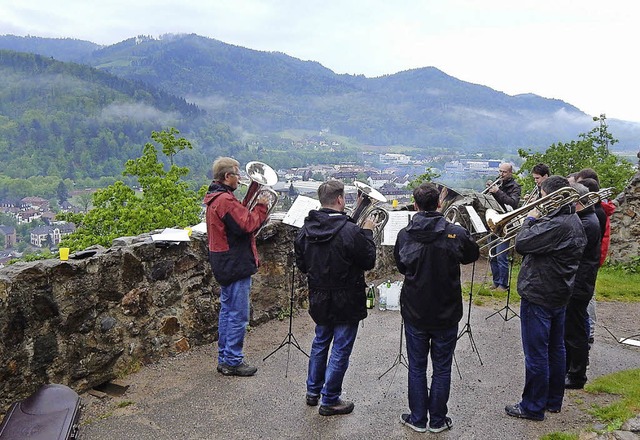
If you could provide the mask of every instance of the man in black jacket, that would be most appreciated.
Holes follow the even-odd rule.
[[[449,398],[451,378],[451,365],[457,339],[458,324],[463,314],[459,264],[471,263],[479,258],[479,248],[467,230],[460,226],[447,222],[441,213],[437,212],[439,192],[434,184],[424,183],[413,191],[415,209],[418,211],[407,226],[399,232],[394,250],[395,261],[399,271],[405,276],[400,298],[402,317],[404,321],[409,368],[408,377],[408,394],[410,413],[401,415],[401,422],[415,431],[426,432],[428,420],[430,432],[439,432],[452,427],[452,421],[447,415],[447,403]],[[428,387],[426,374],[430,349],[433,367],[432,386]]]
[[[572,203],[567,203],[542,216],[537,209],[531,210],[516,238],[515,250],[524,257],[518,277],[518,292],[521,297],[520,313],[522,342],[525,359],[525,384],[520,403],[505,406],[506,413],[511,416],[536,420],[544,420],[545,411],[559,412],[562,405],[566,367],[564,336],[565,311],[574,287],[575,278],[587,241],[583,227]],[[551,176],[542,183],[541,194],[545,196],[570,185],[568,180],[561,176]]]
[[[513,166],[509,163],[501,163],[499,166],[499,171],[502,184],[489,187],[488,192],[493,195],[496,201],[501,204],[505,210],[517,209],[521,195],[521,186],[513,179]],[[493,280],[493,289],[502,290],[508,290],[509,282],[508,252],[502,252],[508,248],[509,242],[507,241],[497,246],[496,251],[499,255],[490,259],[490,264]]]
[[[574,389],[582,389],[587,379],[586,374],[589,352],[588,340],[589,336],[587,327],[588,319],[587,307],[594,293],[596,280],[600,262],[601,236],[600,225],[593,206],[585,207],[582,202],[578,202],[575,207],[585,232],[587,240],[576,276],[573,293],[566,310],[565,327],[566,364],[567,370],[565,388]],[[590,189],[579,183],[572,185],[582,197],[588,193]]]
[[[321,394],[322,400],[319,413],[325,416],[351,413],[354,408],[354,403],[340,399],[343,379],[346,372],[358,329],[358,323],[367,316],[366,305],[366,287],[364,271],[374,268],[376,256],[376,248],[373,238],[373,222],[367,219],[361,229],[345,212],[344,186],[340,181],[332,180],[319,185],[318,194],[322,209],[310,212],[294,243],[296,264],[301,271],[307,274],[309,293],[309,313],[316,324],[315,337],[312,344],[308,370],[306,402],[311,406],[317,405]],[[329,349],[333,340],[330,357]]]

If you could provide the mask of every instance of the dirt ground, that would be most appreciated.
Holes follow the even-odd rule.
[[[289,438],[314,439],[337,438],[360,439],[370,438],[401,439],[422,436],[401,426],[397,419],[407,404],[407,374],[398,353],[400,313],[391,311],[382,312],[374,308],[360,329],[343,389],[348,398],[356,403],[356,410],[348,417],[327,418],[318,416],[316,409],[303,404],[307,358],[290,343],[277,351],[278,344],[287,333],[289,320],[268,322],[253,329],[247,336],[245,348],[248,360],[260,368],[255,378],[227,378],[215,373],[215,344],[194,348],[188,352],[144,367],[125,379],[132,385],[123,396],[100,399],[84,394],[81,436],[88,439],[124,439],[157,440],[179,438],[197,439],[214,438]],[[523,360],[519,331],[519,317],[503,318],[503,314],[494,314],[505,306],[505,300],[486,301],[482,306],[472,305],[470,316],[473,332],[459,337],[449,410],[455,429],[439,434],[442,439],[534,439],[551,432],[578,432],[592,427],[596,420],[586,411],[594,404],[607,404],[616,397],[590,394],[582,390],[568,390],[561,414],[549,414],[544,422],[526,421],[505,416],[504,405],[518,402],[523,384]],[[601,302],[598,306],[598,323],[589,377],[593,378],[625,369],[640,367],[640,348],[620,345],[609,332],[618,337],[627,337],[639,333],[640,304]],[[313,335],[313,323],[304,309],[294,314],[293,333],[302,350],[308,352]],[[462,280],[469,281],[473,272],[475,282],[490,281],[486,261],[463,267]],[[468,303],[465,301],[465,316],[460,324],[462,330],[467,319]],[[511,303],[512,311],[518,312],[518,304]]]

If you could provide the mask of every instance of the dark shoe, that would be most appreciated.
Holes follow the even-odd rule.
[[[546,411],[552,413],[560,413],[561,411],[561,410],[559,407],[558,409],[546,408]]]
[[[572,381],[567,379],[565,382],[565,389],[583,389],[585,384],[586,383],[576,382]]]
[[[337,403],[333,405],[321,405],[319,409],[319,414],[323,416],[330,416],[335,415],[348,414],[352,412],[354,408],[354,403],[349,401],[344,401],[339,399]]]
[[[528,413],[524,411],[521,407],[519,403],[512,405],[508,405],[504,408],[507,415],[514,417],[528,419],[538,421],[544,420],[544,416],[536,416]]]
[[[419,433],[423,433],[427,431],[426,424],[424,427],[418,426],[410,422],[410,414],[405,413],[401,415],[400,421],[403,425],[408,427]]]
[[[243,362],[236,366],[231,366],[224,364],[218,365],[218,371],[222,374],[226,376],[239,376],[243,377],[252,376],[257,372],[257,368]]]
[[[431,426],[428,428],[429,432],[434,433],[439,433],[445,430],[449,430],[452,429],[453,424],[451,418],[445,416],[445,420],[443,425],[439,427],[431,427]]]
[[[317,406],[319,401],[319,396],[316,395],[306,394],[306,404],[309,406]]]

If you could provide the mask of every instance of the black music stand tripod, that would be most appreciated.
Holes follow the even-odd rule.
[[[404,365],[408,370],[408,361],[403,353],[403,341],[404,325],[403,320],[401,317],[400,333],[400,337],[399,352],[394,361],[392,365],[383,373],[378,377],[379,380],[388,373],[395,367],[399,365]]]
[[[309,359],[309,355],[301,348],[292,331],[293,308],[294,300],[295,270],[295,262],[293,258],[293,250],[289,254],[291,270],[290,291],[289,323],[289,328],[288,333],[283,340],[280,345],[269,354],[263,358],[263,362],[282,348],[286,346],[288,347],[287,354],[287,364],[285,372],[285,377],[287,377],[290,357],[290,349],[289,345],[293,345]]]
[[[515,310],[510,307],[510,298],[511,284],[513,264],[514,260],[513,253],[513,249],[508,253],[509,259],[508,284],[507,288],[507,292],[506,305],[502,308],[493,313],[484,319],[488,319],[492,317],[497,314],[502,317],[505,322],[515,317],[519,317]],[[504,316],[502,314],[504,311]],[[508,314],[511,313],[511,316]]]
[[[469,335],[472,351],[476,352],[481,366],[483,364],[477,346],[474,339],[471,327],[470,321],[471,307],[472,305],[473,291],[475,272],[475,262],[474,260],[472,267],[471,283],[470,287],[468,308],[467,313],[467,321],[458,335],[456,340],[459,340],[465,333]]]

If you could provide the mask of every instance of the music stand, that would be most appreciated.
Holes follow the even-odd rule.
[[[294,302],[295,268],[295,262],[293,256],[293,251],[290,251],[288,257],[290,261],[291,270],[290,293],[289,322],[289,328],[288,333],[283,340],[280,345],[265,357],[263,358],[263,362],[272,355],[282,348],[286,346],[288,347],[287,354],[287,364],[285,372],[285,377],[287,377],[290,358],[290,345],[292,345],[309,358],[309,355],[301,348],[292,331],[293,307]]]
[[[488,319],[492,317],[497,314],[502,317],[505,322],[515,317],[519,317],[515,310],[510,307],[510,299],[511,283],[513,263],[514,260],[513,255],[513,250],[511,250],[508,255],[509,255],[509,262],[508,281],[507,292],[506,305],[502,308],[493,313],[484,319]],[[509,312],[511,312],[512,316],[509,316]],[[505,312],[503,317],[502,312]]]
[[[395,367],[399,365],[404,365],[408,370],[408,361],[403,353],[403,339],[404,327],[403,320],[401,317],[400,334],[400,338],[399,351],[392,365],[383,373],[378,377],[379,380],[389,372]]]
[[[481,365],[483,365],[477,346],[474,339],[471,327],[470,320],[471,306],[472,304],[474,279],[475,273],[475,260],[472,264],[472,268],[471,283],[470,287],[468,308],[467,315],[467,321],[458,335],[456,340],[459,340],[465,333],[469,335],[472,351],[476,352],[478,358]],[[457,361],[456,364],[457,367]]]

